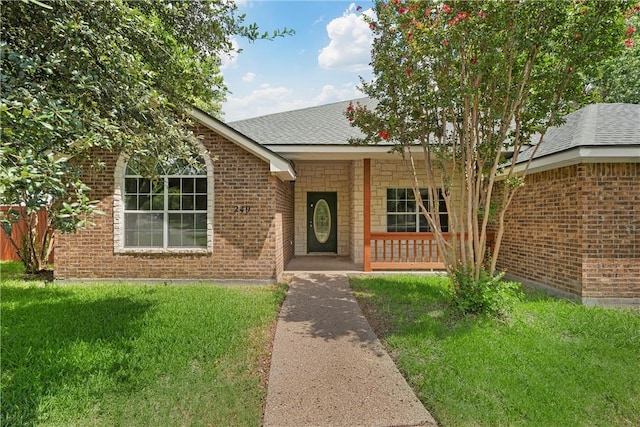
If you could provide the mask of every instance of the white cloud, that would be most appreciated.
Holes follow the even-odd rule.
[[[253,90],[249,95],[240,97],[229,96],[223,106],[224,120],[228,122],[250,117],[254,117],[287,110],[288,99],[291,94],[291,89],[284,87],[272,87],[268,84],[264,84],[258,89]]]
[[[361,97],[364,95],[352,84],[346,84],[341,88],[337,88],[332,85],[324,85],[320,93],[313,98],[313,105],[320,105]]]
[[[284,87],[273,87],[267,84],[263,85],[246,96],[242,97],[236,97],[230,96],[223,105],[224,121],[229,122],[276,113],[288,111],[336,102],[357,98],[364,96],[353,83],[348,83],[339,88],[329,84],[323,86],[319,93],[314,96],[301,99],[296,97],[292,89]]]
[[[341,17],[336,18],[329,22],[326,28],[330,41],[328,45],[322,48],[318,56],[318,62],[321,67],[325,69],[337,69],[357,72],[366,70],[370,68],[369,64],[371,60],[371,48],[373,39],[373,35],[368,25],[363,18],[355,13],[355,5],[351,4]],[[369,9],[363,13],[369,15],[373,14],[373,10]]]
[[[220,68],[223,70],[233,65],[237,62],[238,58],[238,53],[239,45],[236,39],[232,37],[231,40],[232,47],[232,51],[228,54],[221,55],[221,64]]]
[[[247,83],[251,83],[255,80],[256,76],[256,74],[251,72],[247,72],[242,78],[243,81]]]

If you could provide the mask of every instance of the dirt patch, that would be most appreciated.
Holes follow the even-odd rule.
[[[24,279],[26,280],[43,281],[48,282],[52,282],[54,279],[54,271],[52,270],[41,270],[41,271],[34,273],[26,274],[25,272]]]
[[[392,330],[393,321],[392,316],[388,313],[381,312],[376,304],[371,303],[367,298],[358,298],[356,294],[356,299],[364,315],[375,334],[378,338],[382,338]]]

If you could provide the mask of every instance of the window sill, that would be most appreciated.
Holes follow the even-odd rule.
[[[132,255],[208,255],[213,253],[212,249],[206,248],[133,248],[121,248],[114,251],[115,254]]]

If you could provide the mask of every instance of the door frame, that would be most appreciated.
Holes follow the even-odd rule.
[[[307,191],[306,196],[306,228],[307,232],[306,245],[306,254],[337,254],[338,250],[338,231],[337,229],[338,219],[337,191]],[[313,216],[314,208],[311,204],[320,199],[325,199],[329,207],[331,214],[331,224],[330,235],[327,241],[327,248],[323,250],[311,250],[312,246],[312,239],[314,239],[316,244],[320,244],[315,238],[313,230]]]

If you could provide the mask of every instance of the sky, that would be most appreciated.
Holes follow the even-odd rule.
[[[373,36],[368,26],[361,17],[362,13],[371,13],[372,1],[351,2],[338,0],[237,0],[239,12],[246,14],[246,24],[256,22],[261,32],[287,28],[295,30],[295,35],[270,40],[260,40],[250,43],[246,39],[234,38],[234,44],[242,50],[239,54],[224,58],[221,71],[230,93],[222,107],[224,121],[228,122],[280,112],[360,98],[365,95],[358,90],[361,76],[366,81],[371,80],[370,53]]]

